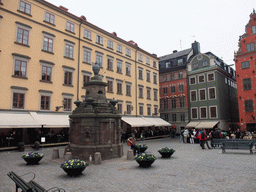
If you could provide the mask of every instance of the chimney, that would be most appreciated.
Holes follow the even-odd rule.
[[[195,41],[193,42],[195,43],[192,43],[193,54],[196,55],[199,53],[200,53],[200,43]]]
[[[177,53],[177,50],[173,50],[173,53]]]
[[[68,12],[68,9],[62,6],[59,6],[59,8],[67,12]]]

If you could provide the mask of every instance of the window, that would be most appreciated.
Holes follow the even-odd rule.
[[[247,52],[254,51],[255,50],[255,46],[254,43],[250,43],[246,45],[247,51]]]
[[[162,76],[162,82],[168,81],[167,80],[167,76]]]
[[[252,26],[252,33],[255,34],[256,34],[256,26]]]
[[[244,69],[245,68],[249,68],[250,67],[249,62],[249,61],[245,61],[247,62],[242,62],[241,64],[241,68]]]
[[[156,105],[154,105],[154,115],[157,115],[158,113],[158,106]]]
[[[103,45],[103,37],[99,35],[97,35],[96,38],[96,43]]]
[[[112,41],[108,39],[107,42],[107,47],[113,49],[113,41]]]
[[[207,118],[207,111],[206,107],[200,107],[200,118],[203,119]]]
[[[132,110],[132,105],[129,103],[127,103],[127,115],[130,115]]]
[[[185,120],[185,113],[180,113],[180,121],[184,122]]]
[[[13,92],[13,97],[12,108],[24,109],[25,107],[25,93],[21,93]]]
[[[156,84],[157,84],[157,74],[155,73],[153,73],[153,83]]]
[[[45,21],[52,24],[55,24],[55,15],[54,14],[47,11],[45,13]]]
[[[117,73],[122,73],[122,61],[118,60],[117,61]]]
[[[117,109],[120,115],[121,113],[122,115],[122,110],[123,106],[122,108],[123,104],[122,103],[118,103],[117,105]]]
[[[139,98],[143,98],[143,87],[141,86],[139,86]]]
[[[113,80],[107,79],[107,92],[113,93]]]
[[[181,65],[183,65],[183,59],[178,59],[178,63],[179,67]]]
[[[147,99],[151,99],[151,88],[147,88]]]
[[[100,65],[98,66],[102,67],[103,55],[101,54],[96,54],[96,62]]]
[[[131,64],[127,63],[126,64],[126,74],[127,76],[131,76]]]
[[[73,44],[66,42],[65,45],[65,56],[66,58],[70,58],[73,59],[74,57],[74,44]]]
[[[171,62],[169,61],[165,63],[166,68],[170,68],[171,66]]]
[[[126,84],[126,96],[131,96],[131,84]]]
[[[107,69],[109,70],[113,70],[113,58],[107,58]]]
[[[217,118],[217,107],[215,106],[211,106],[209,107],[210,109],[210,118]]]
[[[207,73],[208,81],[208,82],[216,80],[215,79],[214,73],[209,73],[208,75]]]
[[[184,108],[185,106],[185,98],[184,97],[180,97],[179,100],[179,108]]]
[[[72,99],[70,98],[64,98],[64,106],[63,107],[64,111],[72,111]]]
[[[172,121],[175,122],[177,121],[177,117],[176,114],[172,114]]]
[[[157,101],[158,99],[158,90],[154,89],[154,100]]]
[[[171,86],[171,93],[175,93],[175,86]]]
[[[84,38],[92,40],[91,39],[92,34],[90,30],[86,29],[84,29]]]
[[[204,67],[208,65],[208,62],[207,61],[203,61],[202,65],[204,66]]]
[[[199,68],[199,65],[197,64],[193,64],[192,67],[193,71],[194,70]]]
[[[140,104],[139,107],[139,115],[142,115],[143,117],[143,108],[144,108],[143,104]]]
[[[82,50],[84,51],[83,54],[83,62],[90,64],[91,62],[91,50],[87,49]]]
[[[122,94],[122,82],[117,82],[117,94]]]
[[[169,108],[169,104],[168,99],[164,99],[163,102],[163,107],[164,109],[168,109]]]
[[[164,114],[164,116],[162,118],[166,121],[168,122],[169,120],[169,115],[168,114]]]
[[[90,81],[91,75],[89,74],[83,74],[83,87],[85,87],[86,83]]]
[[[19,9],[19,11],[26,13],[31,15],[31,4],[28,3],[28,2],[21,0],[20,0]]]
[[[175,80],[175,74],[170,74],[170,80]]]
[[[122,53],[122,45],[121,45],[117,43],[117,51],[121,53]]]
[[[251,88],[251,78],[245,78],[247,79],[243,79],[243,90],[250,90]]]
[[[179,85],[178,88],[179,92],[183,92],[184,90],[184,85]]]
[[[193,101],[197,101],[197,93],[194,89],[193,91],[190,91],[190,97],[191,103]]]
[[[72,71],[65,69],[64,72],[64,85],[72,85],[73,71]]]
[[[179,72],[178,75],[179,80],[180,79],[183,78],[183,72]]]
[[[200,91],[199,89],[199,100],[206,100],[206,90],[205,89],[201,89]]]
[[[150,71],[146,71],[147,78],[146,79],[147,83],[148,81],[149,83],[151,78]]]
[[[196,108],[191,108],[191,118],[193,119],[197,119],[198,117],[198,109]]]
[[[151,116],[151,105],[147,105],[147,115],[150,116]]]
[[[177,99],[171,99],[171,108],[176,108],[177,107],[176,100]]]
[[[165,87],[163,89],[163,94],[167,94],[168,93],[168,89],[169,88]]]
[[[51,82],[52,68],[52,66],[46,64],[42,64],[42,70],[41,81]]]
[[[146,59],[146,64],[150,65],[150,60],[147,56]]]
[[[75,31],[75,24],[69,21],[66,21],[66,30],[67,30],[74,33]]]
[[[42,95],[41,96],[41,104],[40,109],[43,110],[50,110],[50,96]]]
[[[143,57],[142,54],[139,53],[138,56],[138,60],[142,62],[143,61]]]
[[[27,62],[26,60],[16,59],[15,60],[14,75],[14,76],[21,77],[27,77],[27,73],[26,75],[27,69]]]
[[[131,50],[128,48],[126,48],[126,54],[127,56],[131,56]]]
[[[208,88],[208,91],[209,99],[216,99],[216,89],[214,88]]]
[[[156,67],[156,61],[153,61],[153,67]]]
[[[198,78],[198,82],[200,83],[204,83],[205,81],[205,76],[203,75],[199,75]]]
[[[44,33],[43,40],[43,50],[49,52],[53,52],[53,41],[54,41],[52,36],[46,35]]]
[[[143,69],[141,68],[137,69],[139,70],[139,79],[143,80]]]
[[[253,112],[254,111],[253,106],[253,100],[245,100],[245,104],[244,102],[245,106],[245,112]]]
[[[189,80],[190,84],[191,85],[197,84],[196,83],[196,78],[194,77],[190,77],[190,82]]]
[[[17,35],[16,42],[24,45],[29,45],[29,40],[30,28],[22,26],[23,25],[17,25]]]

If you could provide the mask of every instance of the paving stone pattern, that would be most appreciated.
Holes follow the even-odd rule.
[[[27,165],[21,157],[23,153],[15,151],[0,153],[0,192],[10,192],[15,191],[15,184],[7,175],[8,172],[13,171],[20,175],[33,171],[36,175],[35,181],[47,189],[55,186],[64,188],[68,192],[81,192],[85,191],[102,192],[108,192],[106,191],[117,192],[121,191],[128,192],[132,191],[149,192],[185,192],[190,191],[205,192],[209,191],[228,192],[256,192],[256,154],[249,155],[249,150],[227,150],[226,154],[221,154],[221,149],[203,150],[196,144],[185,144],[179,143],[178,139],[164,138],[166,139],[149,140],[143,141],[149,148],[145,151],[153,154],[158,158],[150,168],[140,168],[135,160],[126,160],[127,150],[130,148],[124,143],[124,156],[121,158],[102,161],[101,165],[90,164],[85,170],[81,176],[73,178],[68,176],[59,166],[63,161],[64,147],[58,147],[60,151],[60,159],[51,160],[53,148],[44,148],[40,150],[45,156],[38,165]],[[157,151],[160,147],[166,146],[171,147],[176,150],[171,159],[162,159],[160,155]],[[24,179],[29,180],[30,176],[24,176]],[[27,147],[26,151],[32,150]]]

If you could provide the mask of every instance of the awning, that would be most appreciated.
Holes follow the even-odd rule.
[[[153,124],[153,125],[157,127],[164,126],[171,126],[171,124],[160,118],[156,118],[152,117],[148,118],[150,117],[143,117],[144,120],[148,121]]]
[[[42,126],[33,118],[29,112],[19,112],[5,111],[1,111],[0,114],[0,128],[37,128]]]
[[[154,124],[150,123],[151,122],[145,120],[141,117],[122,117],[121,120],[122,120],[129,124],[130,125],[132,126],[130,127],[145,127],[154,126]]]
[[[194,121],[192,121],[188,123],[185,127],[192,128],[190,127],[195,127],[201,122]]]
[[[214,127],[219,121],[203,121],[205,122],[200,122],[200,124],[199,124],[194,128],[199,128],[200,129],[204,128],[209,129]]]
[[[33,117],[38,123],[38,124],[43,125],[44,128],[54,128],[69,127],[69,116],[70,114],[51,113],[44,113],[30,112]]]

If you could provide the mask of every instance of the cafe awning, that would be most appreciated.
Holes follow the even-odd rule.
[[[203,128],[208,129],[213,128],[219,121],[203,121],[205,122],[201,122],[194,128],[203,129]]]
[[[157,118],[151,117],[143,117],[143,119],[150,122],[151,123],[156,127],[167,126],[171,126],[171,124],[162,119],[158,117]]]
[[[122,117],[121,119],[128,124],[132,126],[130,127],[147,127],[154,126],[154,124],[150,123],[151,122],[145,120],[141,117]]]
[[[1,111],[0,114],[0,128],[38,128],[42,126],[33,118],[29,112],[19,112],[5,111]]]
[[[196,121],[192,121],[188,123],[185,127],[190,128],[195,127],[201,122]]]

